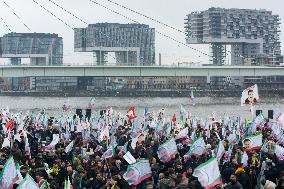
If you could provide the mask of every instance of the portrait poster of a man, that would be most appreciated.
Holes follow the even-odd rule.
[[[241,103],[242,106],[249,105],[255,105],[259,99],[258,90],[258,89],[257,85],[254,85],[246,89],[242,92]]]

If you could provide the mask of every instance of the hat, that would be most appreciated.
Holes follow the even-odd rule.
[[[236,169],[235,174],[237,174],[245,172],[244,168],[243,167],[242,165],[241,167],[237,168],[237,171]]]

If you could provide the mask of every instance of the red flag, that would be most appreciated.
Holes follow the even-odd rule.
[[[5,126],[7,130],[13,130],[14,126],[14,120],[10,120]]]

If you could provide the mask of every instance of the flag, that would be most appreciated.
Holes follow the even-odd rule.
[[[194,101],[195,97],[194,99],[193,91],[191,91],[191,101],[193,106],[195,106],[195,99]]]
[[[64,189],[73,189],[73,187],[70,181],[69,176],[67,180],[65,180]]]
[[[148,109],[149,111],[148,107],[145,107],[144,110],[144,117],[146,118],[148,113]]]
[[[221,141],[220,140],[217,148],[216,157],[218,161],[219,163],[221,159],[225,152],[225,148],[223,142]]]
[[[68,112],[69,111],[71,107],[69,103],[69,101],[65,101],[62,107],[62,108],[64,112]]]
[[[222,183],[220,171],[218,165],[218,163],[216,158],[211,158],[211,159],[204,163],[200,165],[196,168],[194,169],[193,176],[198,178],[198,180],[202,186],[206,189],[211,189],[215,187],[217,185]]]
[[[182,104],[180,104],[180,122],[183,124],[185,120],[184,119],[186,114],[186,110],[184,108]]]
[[[261,151],[267,153],[274,153],[275,152],[275,148],[276,146],[275,142],[271,141],[269,141],[265,142],[262,146]]]
[[[129,151],[122,157],[130,164],[132,164],[136,162],[136,160]]]
[[[74,144],[74,141],[73,141],[67,145],[65,149],[65,153],[69,153],[72,149]]]
[[[96,101],[95,97],[92,97],[89,102],[88,104],[88,108],[92,108],[91,109],[95,107],[95,101]]]
[[[243,146],[246,150],[247,151],[257,150],[261,148],[262,146],[262,135],[261,133],[259,134],[253,135],[246,137],[243,141]]]
[[[263,128],[264,124],[265,124],[265,120],[263,115],[261,114],[259,114],[253,121],[251,124],[251,127],[249,128],[250,132],[250,134],[255,134],[257,130],[257,126],[259,128]]]
[[[9,147],[10,149],[11,145],[11,132],[8,132],[8,134],[6,138],[4,138],[4,140],[2,144],[2,148]]]
[[[177,146],[175,141],[174,138],[172,138],[170,139],[163,144],[159,146],[157,153],[159,158],[161,162],[165,163],[169,162],[172,158],[174,158],[177,153]]]
[[[172,122],[174,122],[175,124],[176,120],[176,115],[174,114],[172,118]]]
[[[14,121],[12,118],[5,126],[7,130],[13,130],[14,126]]]
[[[185,156],[189,156],[193,155],[198,157],[205,153],[207,151],[206,149],[206,145],[204,141],[203,137],[198,138],[196,141],[195,140],[191,147],[189,151],[185,154]]]
[[[47,146],[45,148],[46,151],[50,151],[55,149],[55,145],[59,142],[60,139],[59,134],[53,134],[53,139],[51,143]]]
[[[18,180],[16,164],[15,163],[13,157],[10,157],[5,164],[3,170],[0,175],[0,188],[3,189],[12,189],[13,186]]]
[[[248,164],[248,156],[246,152],[245,151],[243,155],[242,153],[242,156],[241,161],[242,165],[246,167]]]
[[[227,155],[228,153],[227,161],[229,162],[231,157],[234,145],[232,144],[230,144],[228,148]]]
[[[106,138],[107,139],[109,139],[109,129],[107,125],[101,133],[99,137],[99,141],[101,142],[102,141]]]
[[[27,175],[19,185],[17,188],[18,189],[39,189],[38,185],[34,180],[28,173]]]
[[[279,145],[276,145],[275,148],[275,152],[276,156],[280,159],[278,160],[284,160],[284,148]]]
[[[236,143],[237,141],[237,137],[235,131],[233,130],[234,131],[229,131],[230,133],[228,137],[227,135],[227,141],[228,139],[229,143]]]
[[[241,104],[242,106],[247,105],[254,105],[259,99],[258,88],[256,84],[254,85],[250,87],[249,87],[242,92],[241,100]]]
[[[105,151],[101,158],[102,159],[106,159],[112,157],[114,154],[114,147],[113,146],[109,147],[106,151],[106,153]]]
[[[175,140],[184,139],[184,138],[188,138],[188,128],[187,127],[183,129],[176,135]]]
[[[151,177],[152,173],[150,165],[149,160],[146,160],[143,159],[139,160],[135,163],[128,166],[127,170],[123,176],[123,178],[127,181],[129,185],[137,185],[139,184],[146,179],[150,177]]]
[[[284,113],[280,113],[282,114],[277,118],[278,124],[279,122],[282,127],[283,129],[284,125]]]
[[[194,129],[191,134],[190,138],[192,143],[196,140],[196,133],[195,129]]]

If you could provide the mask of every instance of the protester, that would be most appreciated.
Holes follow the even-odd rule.
[[[135,108],[131,106],[125,116],[110,109],[99,115],[95,114],[89,120],[82,117],[68,115],[68,110],[64,109],[63,116],[56,118],[50,118],[44,110],[38,114],[32,113],[19,113],[13,114],[6,110],[1,110],[0,127],[0,143],[2,147],[0,151],[0,189],[16,188],[39,189],[135,189],[179,189],[224,188],[229,189],[284,188],[284,147],[284,135],[279,123],[266,120],[261,114],[252,120],[241,122],[239,118],[226,116],[219,121],[214,117],[208,117],[205,122],[200,118],[194,117],[184,110],[180,114],[180,120],[177,113],[168,119],[164,112],[153,113],[149,112],[141,117],[135,114]]]

